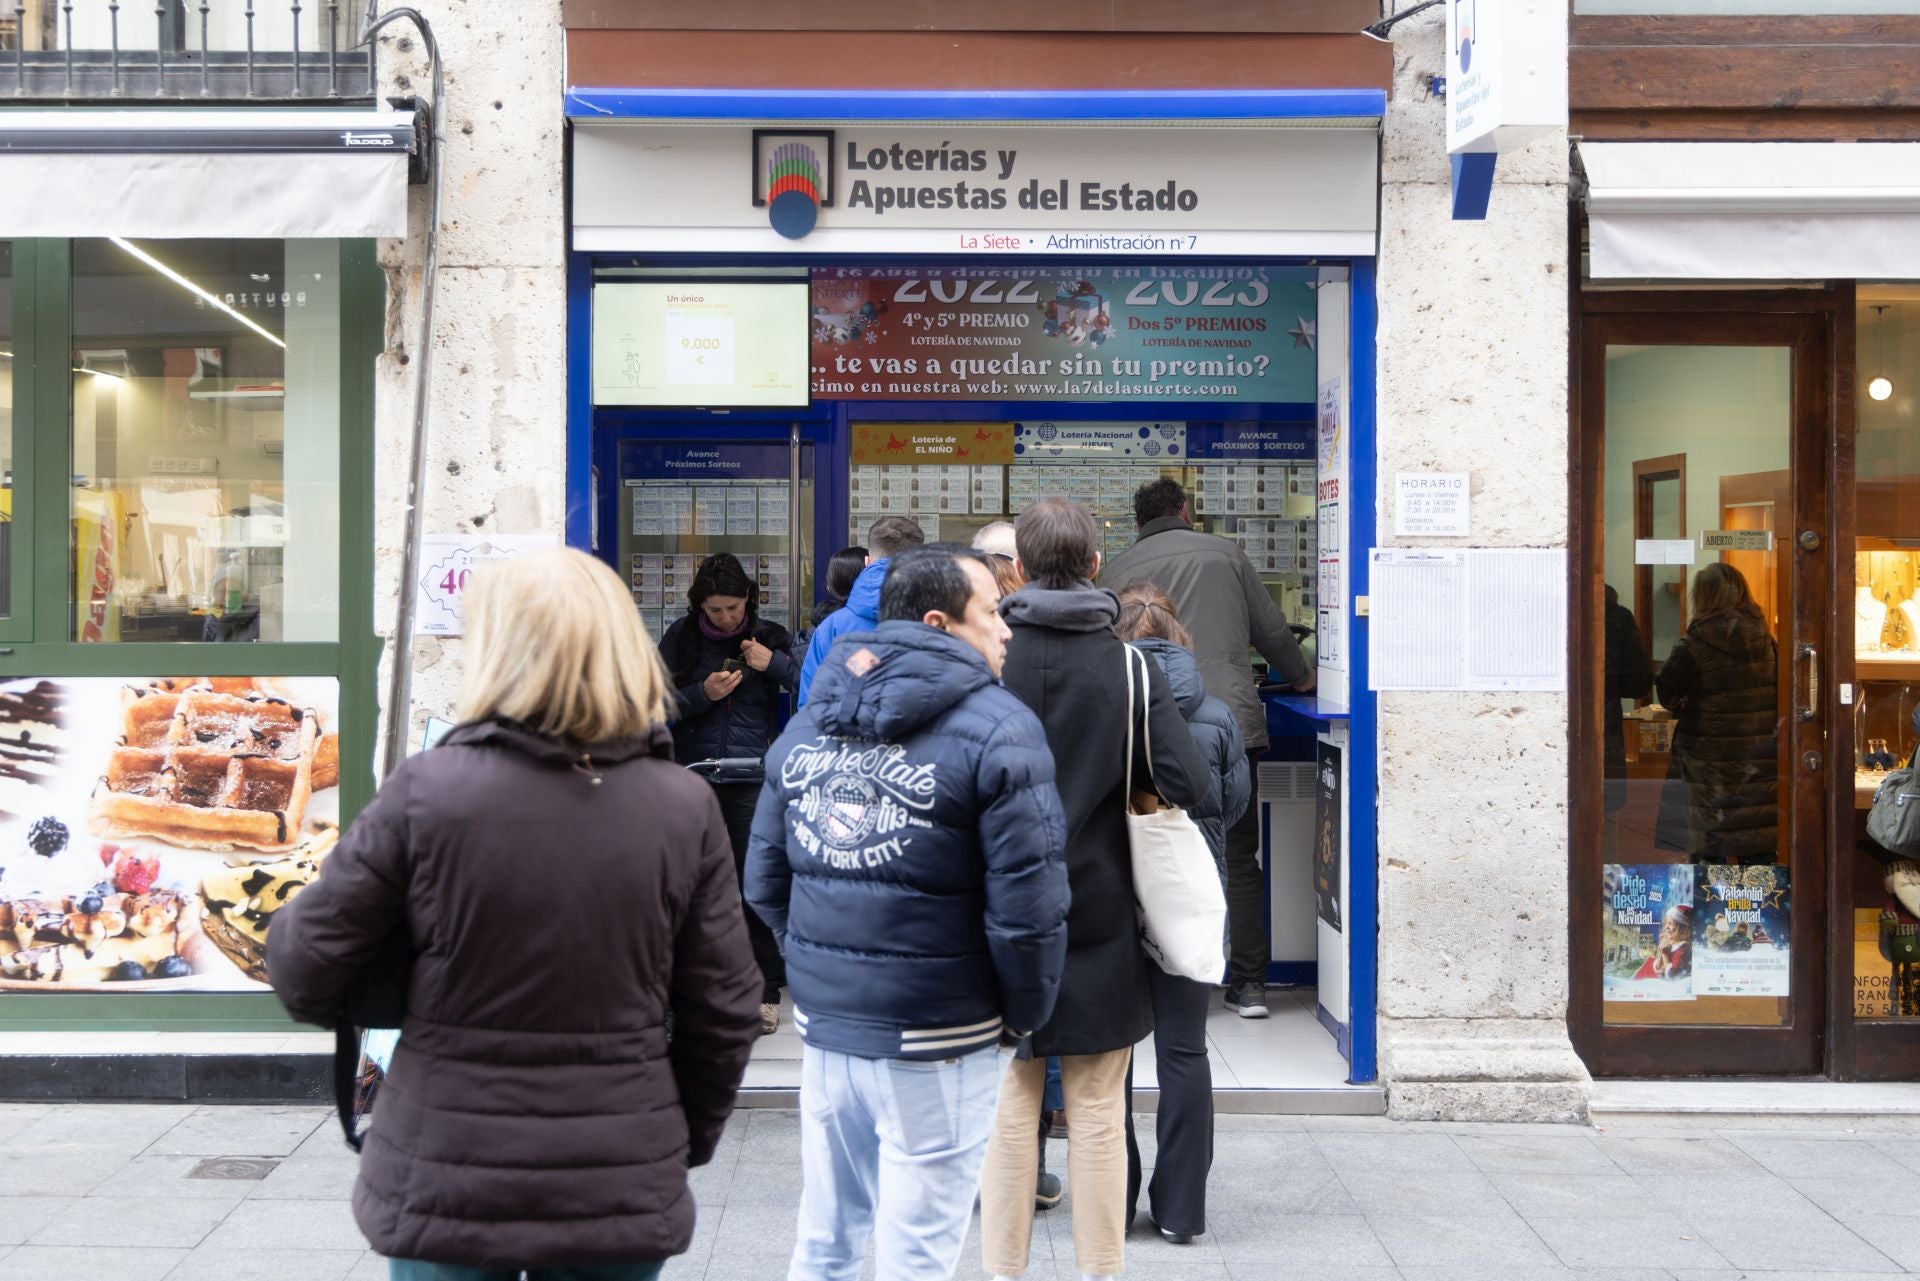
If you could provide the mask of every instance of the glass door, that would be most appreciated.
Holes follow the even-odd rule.
[[[1681,1075],[1818,1073],[1825,1066],[1827,700],[1820,684],[1831,615],[1826,452],[1832,421],[1825,317],[1816,315],[1621,310],[1587,317],[1581,336],[1581,500],[1575,737],[1572,1008],[1576,1043],[1595,1074]],[[1645,300],[1616,294],[1613,307],[1646,306]]]
[[[649,426],[643,434],[621,434],[610,441],[613,457],[600,550],[631,585],[634,601],[650,634],[657,638],[688,609],[688,592],[701,559],[722,552],[734,555],[759,588],[759,615],[795,633],[805,620],[814,595],[815,446],[796,431],[771,430],[751,438],[706,434],[698,424]]]

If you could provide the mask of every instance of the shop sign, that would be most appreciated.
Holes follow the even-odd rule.
[[[1316,453],[1315,428],[1311,422],[1236,423],[1189,424],[1186,429],[1187,458],[1194,462],[1225,461],[1269,462],[1279,460],[1313,461]]]
[[[620,446],[621,477],[660,480],[789,480],[792,464],[789,445],[782,443],[714,441],[704,442],[627,442]]]
[[[557,539],[549,535],[527,535],[429,534],[423,540],[421,557],[423,564],[417,583],[415,635],[459,636],[464,632],[463,613],[464,594],[473,572],[491,563],[511,559],[530,551],[556,546]]]
[[[1342,867],[1344,802],[1342,752],[1338,746],[1322,739],[1317,742],[1317,762],[1315,800],[1315,834],[1313,874],[1317,916],[1335,931],[1342,931]]]
[[[1448,152],[1512,152],[1541,137],[1566,127],[1568,118],[1567,6],[1542,0],[1447,0],[1446,136]]]
[[[1773,534],[1771,530],[1703,530],[1699,537],[1701,550],[1708,552],[1771,552],[1773,548]]]
[[[576,120],[574,152],[575,248],[596,252],[781,252],[798,242],[826,252],[1090,255],[1205,255],[1372,254],[1374,247],[1378,141],[1376,128],[1191,127],[1111,128],[1033,126],[939,128],[858,124],[831,128],[764,128],[705,125],[615,126]]]
[[[0,685],[0,931],[0,992],[141,993],[265,990],[265,939],[275,913],[315,878],[339,836],[339,690],[332,677],[72,678],[13,680]]]
[[[1171,423],[1135,423],[1037,422],[1013,424],[1013,451],[1023,463],[1062,464],[1125,460],[1183,462],[1186,456],[1186,425]]]
[[[812,328],[813,394],[830,399],[1013,400],[1230,400],[1304,403],[1313,400],[1316,304],[1310,286],[1263,267],[1098,267],[1031,273],[993,269],[842,268],[817,271],[813,279]]]
[[[1014,424],[1003,423],[938,423],[932,424],[852,423],[851,462],[855,465],[1005,465],[1014,461]]]

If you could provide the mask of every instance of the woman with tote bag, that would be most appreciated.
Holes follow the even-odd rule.
[[[1155,1022],[1154,1041],[1159,1100],[1155,1124],[1158,1155],[1148,1190],[1149,1219],[1166,1241],[1187,1245],[1206,1231],[1206,1186],[1213,1153],[1212,1077],[1207,1056],[1206,1019],[1224,962],[1219,963],[1213,982],[1174,976],[1157,967],[1149,975]],[[1189,812],[1203,835],[1223,888],[1225,881],[1225,833],[1253,800],[1249,759],[1231,710],[1207,693],[1187,635],[1168,596],[1152,583],[1138,583],[1121,590],[1117,635],[1158,664],[1219,785],[1219,804],[1197,806]],[[1141,1166],[1128,1103],[1129,1220],[1138,1204]]]

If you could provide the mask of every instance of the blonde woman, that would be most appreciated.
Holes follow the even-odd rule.
[[[675,765],[667,727],[667,677],[623,585],[608,567],[577,551],[555,549],[483,569],[469,585],[461,725],[438,746],[401,764],[328,858],[318,879],[274,919],[267,961],[276,992],[296,1019],[332,1026],[346,991],[395,932],[406,930],[414,956],[403,1035],[377,1100],[352,1203],[358,1224],[399,1281],[477,1281],[527,1272],[538,1281],[648,1281],[690,1242],[695,1214],[686,1171],[712,1157],[757,1032],[760,982],[744,928],[728,836],[711,788]]]

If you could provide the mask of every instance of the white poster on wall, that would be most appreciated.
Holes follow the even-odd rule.
[[[473,571],[490,563],[510,559],[531,551],[558,546],[558,538],[552,535],[429,534],[424,537],[417,581],[415,634],[449,636],[463,635],[462,601]]]

